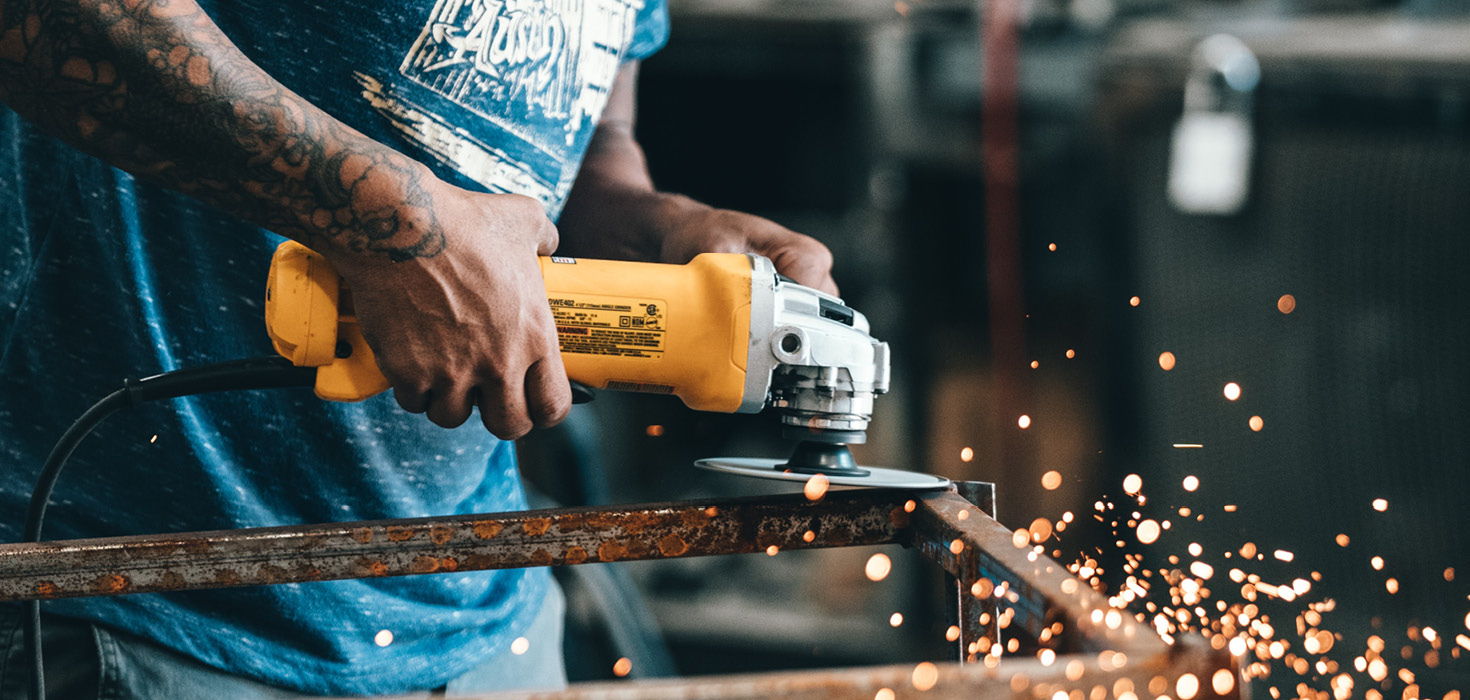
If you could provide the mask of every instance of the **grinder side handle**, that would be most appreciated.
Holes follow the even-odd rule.
[[[364,400],[389,388],[389,383],[383,375],[351,309],[350,292],[344,288],[338,275],[323,256],[293,241],[287,241],[278,247],[272,258],[267,284],[265,312],[266,329],[277,352],[297,366],[318,367],[314,389],[321,399],[348,402]]]

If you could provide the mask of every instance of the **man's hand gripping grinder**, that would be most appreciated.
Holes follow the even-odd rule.
[[[778,413],[786,436],[800,441],[790,459],[713,458],[695,462],[699,467],[749,476],[802,481],[821,473],[837,485],[922,489],[944,487],[948,480],[926,474],[856,465],[847,445],[864,442],[875,396],[888,390],[889,372],[888,346],[870,337],[866,318],[837,299],[778,275],[769,259],[753,255],[705,253],[682,265],[542,257],[540,264],[568,376],[573,382],[598,389],[672,394],[697,411],[755,414],[769,407]],[[267,329],[277,351],[299,367],[316,367],[315,391],[321,399],[358,402],[389,388],[361,332],[342,281],[321,255],[289,240],[278,248],[271,262],[265,312]]]

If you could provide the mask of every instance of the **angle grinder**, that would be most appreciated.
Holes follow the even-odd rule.
[[[775,412],[783,425],[783,435],[799,441],[788,459],[712,458],[695,462],[702,468],[753,477],[801,481],[822,473],[835,485],[917,489],[943,488],[948,480],[921,473],[856,465],[848,445],[863,443],[876,396],[888,391],[889,347],[871,336],[866,318],[839,299],[778,275],[769,259],[755,255],[705,253],[681,265],[542,256],[540,264],[567,374],[575,384],[598,389],[674,395],[692,410],[731,413]],[[265,314],[267,329],[277,352],[297,367],[316,367],[314,390],[320,398],[337,401],[359,401],[389,388],[363,336],[343,282],[324,257],[290,240],[275,251],[269,273]]]

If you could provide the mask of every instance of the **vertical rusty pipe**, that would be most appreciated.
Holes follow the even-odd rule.
[[[984,0],[979,3],[982,60],[981,149],[984,189],[988,314],[994,396],[993,412],[996,435],[992,456],[993,465],[1008,470],[1024,469],[1027,459],[1019,435],[1008,427],[1029,403],[1022,366],[1025,361],[1024,306],[1020,242],[1019,103],[1019,0]]]

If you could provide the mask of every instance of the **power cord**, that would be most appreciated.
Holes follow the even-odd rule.
[[[271,356],[233,361],[193,368],[182,369],[136,380],[126,380],[123,387],[109,394],[91,406],[62,434],[50,452],[33,489],[24,526],[24,542],[37,543],[41,541],[45,510],[63,466],[82,440],[100,423],[115,412],[141,403],[212,392],[313,386],[317,369],[309,367],[296,367],[283,357]],[[45,687],[41,630],[41,600],[28,602],[29,618],[24,630],[24,641],[32,662],[30,700],[45,700]]]

